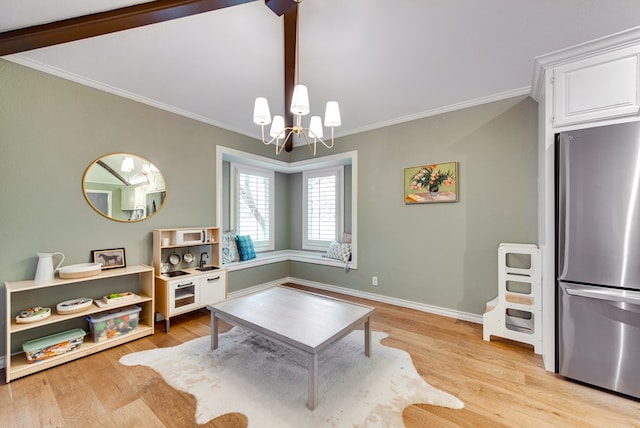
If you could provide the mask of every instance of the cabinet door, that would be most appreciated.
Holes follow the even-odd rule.
[[[639,79],[640,75],[639,64],[640,47],[635,46],[596,56],[557,67],[554,71],[554,127],[579,123],[588,122],[637,114],[640,108]]]
[[[199,308],[199,287],[198,280],[184,280],[170,281],[168,286],[169,292],[169,315],[171,316],[193,310]]]
[[[226,299],[226,272],[218,272],[218,273],[209,275],[200,279],[200,291],[199,295],[200,301],[200,305],[204,306],[221,301]]]
[[[121,189],[121,210],[128,210],[145,209],[146,202],[145,197],[145,187],[126,187]]]

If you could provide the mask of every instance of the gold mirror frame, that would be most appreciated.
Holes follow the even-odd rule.
[[[83,176],[82,185],[84,196],[91,207],[102,216],[120,222],[135,222],[147,219],[156,214],[164,205],[166,198],[166,182],[161,172],[148,160],[140,156],[128,153],[114,153],[105,155],[97,159],[88,166]]]

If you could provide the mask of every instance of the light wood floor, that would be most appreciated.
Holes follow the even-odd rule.
[[[409,351],[417,369],[427,382],[460,398],[465,404],[465,409],[459,410],[416,404],[405,409],[403,416],[406,427],[640,427],[640,402],[568,381],[543,369],[541,358],[535,355],[529,346],[503,340],[484,342],[480,325],[384,304],[318,291],[377,307],[371,328],[390,334],[382,343]],[[195,426],[195,401],[191,396],[172,389],[152,370],[143,366],[126,367],[118,363],[119,357],[132,352],[159,347],[173,346],[197,337],[209,334],[209,314],[205,309],[172,319],[171,333],[165,334],[162,329],[163,323],[157,323],[155,335],[60,366],[0,386],[0,427],[191,427]],[[247,420],[242,414],[228,414],[216,419],[203,426],[223,428],[247,427]],[[229,328],[223,322],[221,332]]]

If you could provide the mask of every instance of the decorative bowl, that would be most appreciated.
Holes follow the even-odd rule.
[[[20,312],[20,314],[15,318],[17,323],[30,323],[39,321],[48,318],[51,314],[51,308],[46,308],[35,306],[36,307],[26,309]]]
[[[57,304],[56,309],[58,314],[68,314],[72,313],[81,312],[92,306],[93,299],[84,297],[81,298],[73,299],[61,302],[62,303]]]
[[[65,266],[58,269],[59,277],[62,278],[79,278],[92,276],[96,275],[100,273],[102,264],[100,263],[80,263],[82,264],[77,264]]]

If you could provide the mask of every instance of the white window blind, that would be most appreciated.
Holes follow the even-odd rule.
[[[343,199],[342,194],[343,170],[342,166],[328,169],[303,173],[303,229],[303,249],[325,250],[331,242],[338,239],[342,232],[343,214]]]
[[[273,231],[274,217],[274,172],[270,171],[255,169],[232,163],[232,169],[235,183],[232,187],[234,199],[234,205],[233,222],[237,235],[250,235],[256,250],[269,250],[274,248],[274,235]]]

